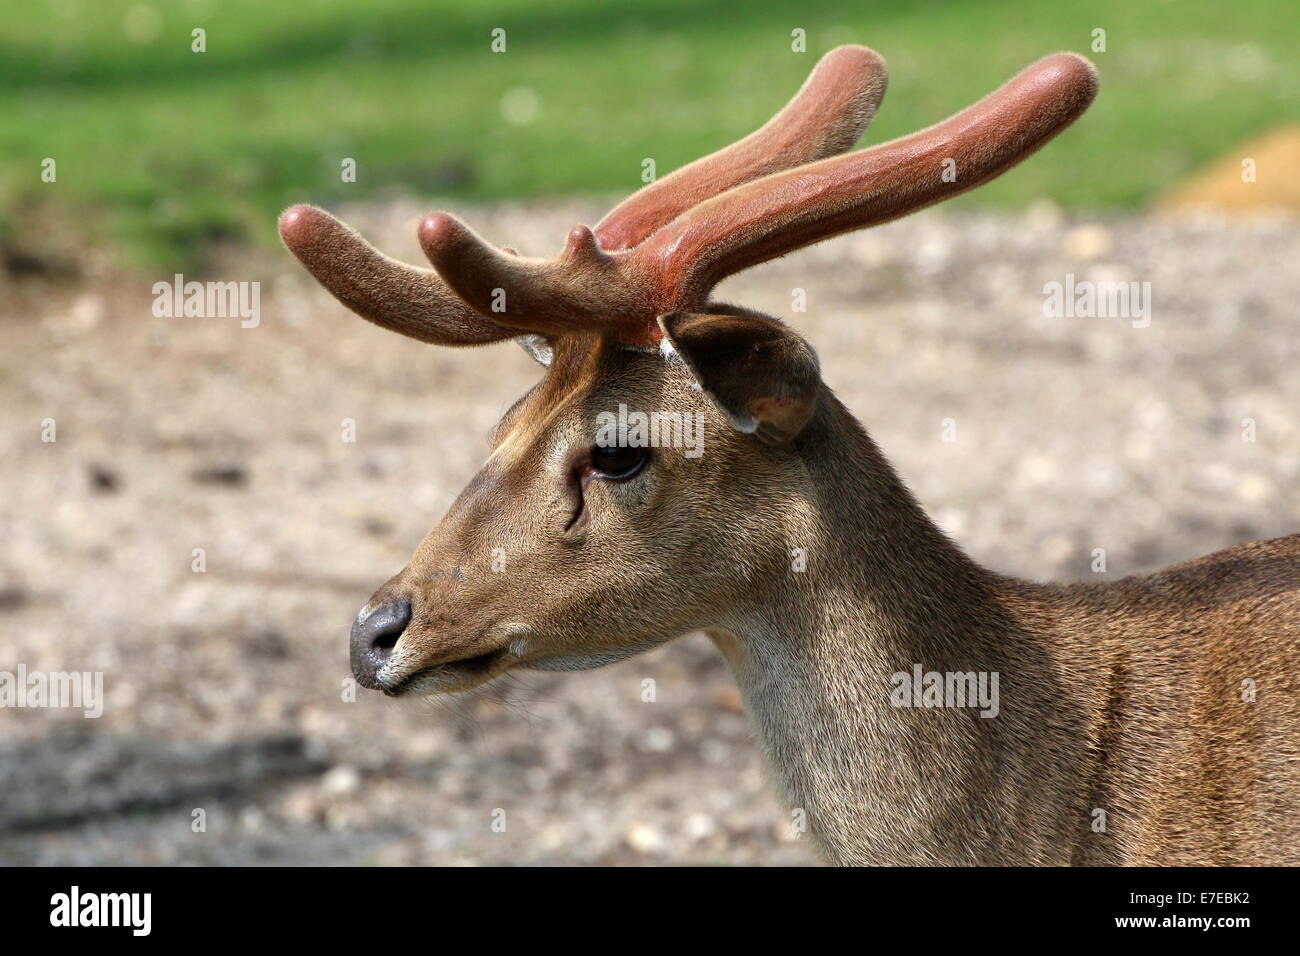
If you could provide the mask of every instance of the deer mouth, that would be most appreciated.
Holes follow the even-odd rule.
[[[431,694],[467,690],[477,686],[498,675],[504,669],[499,665],[506,654],[506,648],[502,647],[481,654],[443,662],[420,669],[404,677],[398,683],[381,689],[388,697],[396,697],[414,694]]]

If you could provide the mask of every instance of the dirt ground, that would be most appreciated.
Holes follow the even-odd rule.
[[[349,623],[375,587],[400,568],[485,455],[487,429],[540,372],[512,343],[475,351],[430,348],[365,324],[318,291],[286,253],[232,254],[209,279],[263,281],[260,325],[245,330],[236,319],[154,318],[150,275],[125,277],[99,266],[79,285],[13,282],[0,298],[0,670],[103,671],[107,706],[98,720],[67,710],[0,709],[0,862],[22,864],[539,864],[594,863],[803,864],[813,859],[765,782],[758,752],[724,664],[699,635],[600,672],[524,676],[466,698],[395,703],[370,692],[344,701]],[[861,417],[938,522],[987,566],[1037,579],[1119,578],[1251,540],[1300,531],[1299,221],[1069,219],[1042,205],[1019,217],[937,211],[798,254],[727,283],[719,296],[779,314],[806,332],[821,356],[825,378]],[[458,210],[490,239],[531,254],[553,254],[571,225],[599,218],[598,203]],[[1075,279],[1150,282],[1153,310],[1148,328],[1125,318],[1047,318],[1043,285]],[[419,262],[413,227],[430,205],[402,202],[342,211],[388,252]],[[657,701],[642,702],[641,681],[656,679]],[[794,289],[806,292],[807,312],[791,312]],[[341,439],[344,419],[356,421],[356,442]],[[54,419],[57,441],[42,441],[43,420]],[[192,571],[194,548],[204,549],[206,571]],[[1096,548],[1105,549],[1106,572],[1092,571]]]

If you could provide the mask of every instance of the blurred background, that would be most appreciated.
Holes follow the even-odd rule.
[[[388,253],[418,263],[414,226],[431,209],[451,208],[493,241],[533,255],[554,255],[572,224],[590,223],[640,183],[645,158],[662,174],[752,131],[788,100],[821,54],[841,42],[871,45],[890,63],[890,91],[864,142],[879,142],[940,120],[1058,48],[1088,54],[1102,75],[1099,100],[1077,125],[1005,177],[938,209],[800,253],[726,282],[719,295],[790,319],[822,354],[825,379],[858,414],[937,521],[986,566],[1038,579],[1107,580],[1300,528],[1300,388],[1295,303],[1300,300],[1300,43],[1294,11],[1273,1],[1044,4],[1030,0],[779,4],[645,0],[626,10],[593,0],[315,2],[3,0],[0,26],[0,671],[102,671],[105,712],[0,708],[0,863],[183,863],[811,863],[765,779],[728,671],[699,635],[598,673],[523,676],[466,697],[408,703],[346,694],[348,624],[375,588],[402,566],[485,456],[487,430],[539,373],[516,347],[441,351],[366,325],[317,289],[275,239],[275,216],[290,202],[317,202],[344,216]],[[187,280],[260,283],[260,320],[156,317],[152,286],[179,273]],[[1067,279],[1151,283],[1151,322],[1045,315],[1044,285]],[[791,314],[792,290],[806,291],[807,313]],[[642,701],[643,679],[656,679],[657,700]]]

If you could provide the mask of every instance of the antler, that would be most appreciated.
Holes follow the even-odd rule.
[[[1036,62],[989,96],[935,126],[880,145],[769,176],[734,189],[689,210],[637,250],[638,257],[660,261],[662,281],[682,302],[701,303],[720,280],[728,275],[842,233],[886,222],[981,185],[1028,157],[1077,119],[1095,99],[1097,74],[1087,59],[1061,52]]]
[[[350,228],[320,209],[300,205],[289,209],[280,218],[280,234],[286,246],[339,301],[368,320],[402,334],[442,345],[477,345],[510,337],[522,330],[553,332],[589,325],[590,310],[570,308],[571,298],[589,293],[603,262],[592,231],[580,226],[572,232],[566,252],[555,262],[515,258],[495,249],[446,216],[428,217],[419,229],[422,245],[458,278],[449,287],[437,274],[386,257]],[[686,210],[730,188],[768,174],[839,153],[851,147],[871,119],[885,91],[886,77],[883,61],[868,48],[845,45],[825,55],[787,106],[755,133],[640,190],[609,213],[596,228],[602,246],[612,250],[629,249]],[[627,287],[621,301],[632,309],[629,330],[643,338],[654,323],[643,318],[644,297]],[[507,291],[505,312],[501,310],[497,288]],[[472,307],[463,299],[465,289],[473,290]],[[479,281],[489,275],[506,278]]]
[[[833,49],[823,56],[793,99],[763,127],[726,148],[695,161],[633,194],[604,217],[593,230],[600,248],[611,252],[634,247],[663,225],[703,201],[750,180],[844,152],[857,141],[874,116],[887,88],[887,69],[879,55],[864,46],[848,45]]]
[[[431,270],[416,268],[386,256],[349,227],[322,210],[305,204],[289,208],[278,221],[281,239],[314,277],[344,305],[375,324],[420,340],[441,345],[478,345],[511,337],[515,332],[490,322],[456,296]]]
[[[571,231],[563,254],[552,261],[503,255],[449,214],[438,213],[421,223],[420,242],[437,271],[460,297],[486,315],[495,306],[509,325],[541,332],[605,331],[630,342],[650,344],[659,338],[654,316],[677,310],[702,310],[714,285],[728,275],[840,233],[884,222],[980,185],[1024,159],[1073,122],[1090,104],[1098,88],[1095,70],[1084,58],[1062,52],[1040,60],[984,99],[940,124],[891,142],[754,179],[697,204],[627,251],[602,252],[590,230],[580,226]],[[633,217],[637,228],[611,229],[611,235],[635,236],[652,217]]]

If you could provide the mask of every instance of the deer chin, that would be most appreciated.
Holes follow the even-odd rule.
[[[438,694],[467,691],[482,685],[502,674],[510,667],[507,648],[502,647],[485,653],[457,660],[445,661],[413,672],[390,685],[380,682],[378,689],[390,697],[413,696],[430,696]]]
[[[542,652],[535,652],[519,660],[517,667],[523,670],[550,672],[571,672],[597,669],[624,661],[647,652],[673,639],[676,634],[666,634],[661,637],[630,642],[623,645],[597,649]]]

